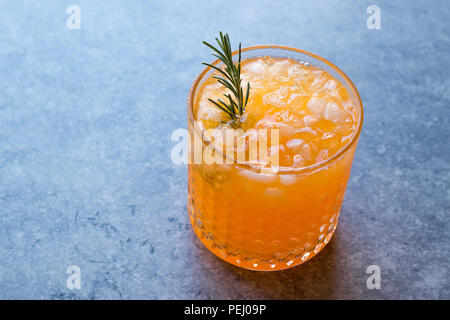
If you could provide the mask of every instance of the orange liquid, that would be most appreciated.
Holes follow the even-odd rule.
[[[334,233],[351,168],[356,143],[336,159],[330,160],[326,166],[310,167],[334,156],[352,140],[358,126],[359,110],[349,98],[346,88],[337,80],[324,70],[288,59],[264,57],[242,61],[242,75],[244,89],[248,81],[251,85],[250,98],[239,127],[246,132],[241,140],[233,146],[236,152],[243,149],[249,161],[249,139],[260,139],[261,129],[279,129],[279,144],[269,149],[268,154],[275,149],[279,151],[279,165],[282,170],[275,173],[263,173],[257,168],[268,167],[268,157],[258,157],[257,162],[248,165],[228,164],[190,164],[188,169],[189,189],[189,213],[194,230],[205,245],[219,257],[235,265],[256,270],[280,270],[305,262],[319,252],[328,242]],[[203,83],[196,96],[194,110],[195,119],[201,121],[205,129],[219,129],[214,138],[220,138],[224,128],[237,128],[228,124],[224,114],[213,106],[207,99],[221,99],[226,90],[210,76]],[[190,123],[191,135],[193,130]]]

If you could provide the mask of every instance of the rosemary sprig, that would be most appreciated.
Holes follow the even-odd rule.
[[[239,44],[239,51],[237,64],[233,62],[231,46],[230,40],[228,34],[223,35],[220,31],[220,39],[216,38],[215,39],[218,44],[219,49],[204,41],[203,43],[214,51],[213,55],[223,62],[225,66],[224,70],[212,64],[204,63],[203,64],[212,68],[219,72],[220,76],[212,76],[221,84],[228,89],[231,93],[224,94],[228,101],[227,103],[221,99],[214,100],[208,99],[216,107],[222,111],[233,121],[237,120],[243,114],[248,101],[250,89],[250,85],[248,82],[245,97],[244,95],[244,91],[241,85],[241,44]]]

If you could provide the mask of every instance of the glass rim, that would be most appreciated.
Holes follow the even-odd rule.
[[[331,157],[323,161],[308,166],[297,168],[278,166],[276,174],[286,174],[311,172],[324,167],[333,162],[338,160],[357,142],[361,132],[363,121],[363,105],[359,93],[351,79],[339,68],[331,62],[324,58],[316,54],[307,51],[292,47],[280,45],[257,45],[243,48],[242,47],[241,52],[265,49],[277,49],[304,54],[321,61],[333,69],[346,81],[353,92],[359,103],[359,118],[357,130],[348,143],[340,149]],[[203,78],[212,68],[207,65],[200,73],[193,82],[188,95],[187,106],[187,111],[188,123],[192,123],[194,130],[203,137],[204,132],[197,124],[193,112],[194,105],[195,101],[194,100],[197,88]],[[261,170],[250,164],[246,163],[239,163],[235,162],[228,165],[234,165],[244,169],[260,173],[261,175]],[[227,156],[213,145],[215,152],[219,152],[226,160]],[[212,63],[212,65],[216,65],[220,63],[219,58]],[[232,53],[233,56],[238,54],[239,50],[237,50]],[[206,143],[202,138],[202,144]]]

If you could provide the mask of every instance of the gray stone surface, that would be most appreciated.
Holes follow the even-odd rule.
[[[450,125],[450,41],[449,6],[447,1],[252,1],[236,2],[230,12],[230,1],[1,1],[0,6],[0,299],[133,299],[225,299],[390,298],[449,299]],[[238,269],[219,260],[205,249],[192,233],[186,210],[186,167],[174,165],[170,160],[171,131],[186,126],[186,97],[192,81],[202,68],[201,62],[210,60],[210,53],[200,42],[214,37],[219,30],[224,30],[245,46],[257,44],[282,44],[302,48],[328,58],[347,72],[359,89],[365,108],[365,121],[336,235],[323,252],[308,263],[284,272],[258,273]],[[66,270],[69,265],[79,265],[82,273],[82,290],[66,289]],[[374,3],[380,5],[382,29],[368,31],[366,7]],[[382,281],[380,290],[368,290],[366,268],[373,264],[381,266]],[[66,9],[72,3],[81,7],[81,30],[68,30]]]

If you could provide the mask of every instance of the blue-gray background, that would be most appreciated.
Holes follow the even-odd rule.
[[[227,1],[4,1],[0,1],[0,298],[69,299],[142,298],[146,299],[271,298],[449,298],[450,124],[449,60],[450,44],[449,6],[448,1]],[[202,40],[211,40],[220,30],[228,31],[235,42],[240,41],[246,46],[258,44],[280,44],[297,47],[316,53],[336,63],[352,78],[360,92],[365,108],[365,121],[336,235],[323,252],[308,263],[284,272],[258,273],[239,269],[222,262],[206,250],[193,234],[186,213],[186,167],[174,165],[170,159],[172,130],[186,127],[186,99],[190,85],[202,68],[201,62],[211,60],[210,51],[200,44]],[[70,264],[81,267],[82,289],[66,289],[66,270]],[[366,9],[371,3],[381,7],[381,30],[368,30]],[[68,30],[66,9],[73,3],[81,8],[81,30]],[[381,290],[368,290],[366,268],[373,264],[381,267]]]

